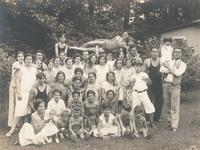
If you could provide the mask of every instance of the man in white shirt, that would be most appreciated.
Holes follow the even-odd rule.
[[[180,85],[183,73],[184,73],[186,69],[186,65],[181,59],[182,54],[182,50],[178,48],[175,48],[173,52],[173,57],[174,59],[165,64],[165,67],[169,70],[165,71],[167,70],[160,68],[160,72],[165,73],[170,73],[173,75],[173,80],[169,82],[167,82],[164,78],[163,83],[163,87],[164,105],[166,108],[167,118],[168,120],[171,124],[172,131],[176,132],[178,127],[179,119],[180,100],[180,95],[181,89]]]

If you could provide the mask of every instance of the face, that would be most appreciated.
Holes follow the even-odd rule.
[[[76,57],[74,61],[75,61],[75,64],[79,64],[81,62],[81,58],[80,57]]]
[[[94,54],[91,58],[91,63],[94,64],[96,63],[97,59],[95,55]]]
[[[83,52],[82,56],[84,60],[87,60],[89,57],[89,53],[90,52],[87,51]]]
[[[125,63],[128,68],[130,68],[132,65],[131,60],[127,59],[129,60],[126,60],[126,63]]]
[[[60,40],[61,43],[64,43],[66,39],[65,37],[61,37]]]
[[[24,55],[22,54],[18,54],[17,59],[20,63],[24,61]]]
[[[151,57],[153,58],[157,58],[158,56],[158,49],[154,48],[153,48],[151,52]]]
[[[103,57],[102,56],[99,60],[100,65],[104,65],[105,63],[105,58]]]
[[[46,80],[46,78],[44,77],[40,78],[38,78],[38,84],[44,84]]]
[[[43,102],[41,103],[40,103],[37,109],[39,113],[44,113],[45,111],[45,103]]]
[[[73,95],[73,99],[75,102],[79,102],[79,98],[80,98],[79,94],[75,94]]]
[[[80,116],[81,112],[80,110],[76,110],[74,113],[74,118],[78,118]]]
[[[113,92],[109,92],[107,95],[108,100],[112,100],[114,96]]]
[[[112,61],[113,60],[113,56],[112,53],[108,53],[107,55],[107,59],[108,61]]]
[[[113,82],[115,79],[114,74],[113,73],[109,73],[108,76],[108,80],[109,82]]]
[[[95,98],[94,94],[89,94],[88,97],[88,102],[93,103]]]
[[[49,62],[48,67],[49,70],[52,70],[54,66],[53,62]]]
[[[182,50],[180,49],[174,49],[173,55],[175,59],[180,59],[182,55]]]
[[[80,89],[81,85],[81,84],[80,80],[77,80],[73,82],[73,85],[75,89]]]
[[[123,52],[120,52],[118,59],[119,58],[120,59],[124,59],[125,56]]]
[[[132,56],[134,56],[132,57],[136,56],[137,52],[136,47],[132,48],[129,50],[129,51],[131,55]]]
[[[61,60],[65,60],[66,56],[65,57],[65,53],[60,53],[59,56]]]
[[[105,110],[104,108],[104,116],[107,117],[108,117],[111,111],[111,109],[110,108],[106,108]]]
[[[42,67],[42,62],[39,60],[37,60],[36,63],[37,67],[40,68]]]
[[[55,92],[54,95],[54,100],[57,101],[61,98],[61,94],[59,92]]]
[[[137,113],[135,114],[137,118],[139,118],[143,116],[143,113]]]
[[[42,62],[43,57],[43,53],[38,52],[37,54],[36,52],[36,60],[41,60]]]
[[[32,64],[32,57],[31,56],[27,56],[25,59],[25,64],[29,66]]]
[[[120,60],[119,59],[116,63],[116,68],[121,69],[122,67],[122,61]]]
[[[54,61],[54,66],[57,67],[60,65],[60,59],[58,58],[57,57]]]
[[[58,77],[57,77],[59,82],[63,82],[65,79],[64,75],[63,74],[59,74]]]
[[[78,72],[75,73],[75,76],[78,77],[82,77],[82,73],[78,71]]]
[[[135,68],[136,73],[138,73],[142,72],[142,65],[136,65]]]
[[[73,63],[73,61],[74,60],[70,59],[69,60],[68,59],[66,63],[67,67],[72,67]]]
[[[90,74],[89,73],[88,78],[89,83],[95,83],[96,78],[95,78],[94,74]]]

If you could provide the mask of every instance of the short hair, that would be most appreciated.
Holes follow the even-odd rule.
[[[33,55],[30,53],[26,53],[24,57],[26,60],[26,57],[32,57],[33,59]]]
[[[127,111],[128,112],[130,112],[132,108],[131,107],[130,105],[123,105],[123,109]]]
[[[111,109],[112,108],[110,103],[104,103],[102,104],[102,108],[103,110],[107,109]]]
[[[74,57],[74,61],[77,57],[80,57],[81,60],[82,58],[81,54],[77,53],[76,53]]]
[[[87,93],[87,98],[89,94],[93,94],[95,97],[95,93],[94,90],[88,90]]]
[[[110,91],[109,89],[106,93],[106,95],[107,97],[109,93],[112,92],[114,96],[115,94],[115,92],[114,91],[110,89]]]
[[[134,108],[134,112],[135,114],[144,113],[144,111],[142,107],[138,105],[139,106],[137,106]]]
[[[33,103],[35,110],[38,110],[39,105],[42,103],[46,104],[45,103],[44,100],[40,99],[36,99],[34,103]]]
[[[56,59],[60,59],[59,60],[61,59],[58,57],[54,57],[53,60],[54,63]]]
[[[81,82],[82,82],[82,79],[75,76],[75,77],[72,78],[72,82],[74,82],[78,80]]]
[[[105,55],[100,55],[98,59],[98,63],[100,63],[100,59],[103,58],[105,59],[105,63],[107,63],[107,59]]]
[[[66,64],[68,60],[72,60],[73,63],[73,58],[72,57],[68,57],[65,61]]]
[[[43,72],[39,72],[38,74],[37,72],[36,78],[38,79],[42,79],[43,77],[46,78],[46,76]]]
[[[78,94],[80,98],[80,92],[76,91],[73,91],[72,93],[72,97],[76,94]]]
[[[62,95],[62,91],[60,89],[56,88],[55,90],[54,88],[53,94],[58,93],[61,95]]]
[[[36,55],[38,53],[42,53],[43,55],[43,50],[39,49],[40,50],[36,50]]]
[[[81,72],[82,75],[83,73],[83,69],[79,68],[81,67],[76,67],[78,68],[75,68],[74,73],[75,75],[77,72]]]
[[[106,75],[106,81],[108,81],[108,77],[110,73],[111,74],[114,76],[114,83],[116,79],[115,74],[113,71],[109,71],[111,72],[107,72]]]
[[[95,78],[97,78],[96,73],[94,72],[89,72],[88,74],[88,78],[90,74],[94,75]]]
[[[24,52],[22,51],[17,51],[16,56],[15,54],[16,57],[20,54],[24,55]]]

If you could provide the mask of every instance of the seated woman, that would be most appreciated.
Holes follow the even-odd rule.
[[[70,49],[78,50],[83,51],[91,51],[96,52],[97,50],[96,51],[96,46],[99,48],[97,48],[99,52],[99,53],[112,52],[115,50],[117,50],[121,48],[123,48],[127,49],[128,45],[127,47],[127,40],[129,37],[128,33],[126,32],[125,31],[122,35],[122,36],[117,35],[117,36],[112,39],[103,39],[91,41],[86,43],[80,47],[70,47]]]
[[[45,109],[45,104],[43,100],[39,99],[34,103],[35,110],[36,110],[31,116],[31,124],[29,123],[25,123],[21,129],[19,133],[19,142],[21,146],[26,146],[32,144],[38,145],[42,144],[46,144],[46,142],[49,142],[48,136],[52,136],[56,134],[59,131],[57,130],[55,125],[52,131],[52,125],[50,129],[49,127],[51,126],[46,126],[46,122],[47,112]],[[44,132],[46,131],[51,131],[49,132]]]

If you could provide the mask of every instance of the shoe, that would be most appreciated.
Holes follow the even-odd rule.
[[[9,131],[6,135],[8,137],[10,137],[13,133]]]
[[[60,142],[58,138],[55,138],[55,142],[57,143],[61,143]]]
[[[48,143],[52,143],[52,138],[50,137],[51,138],[47,138],[46,142]]]
[[[172,128],[172,132],[177,132],[177,129],[176,128]]]

